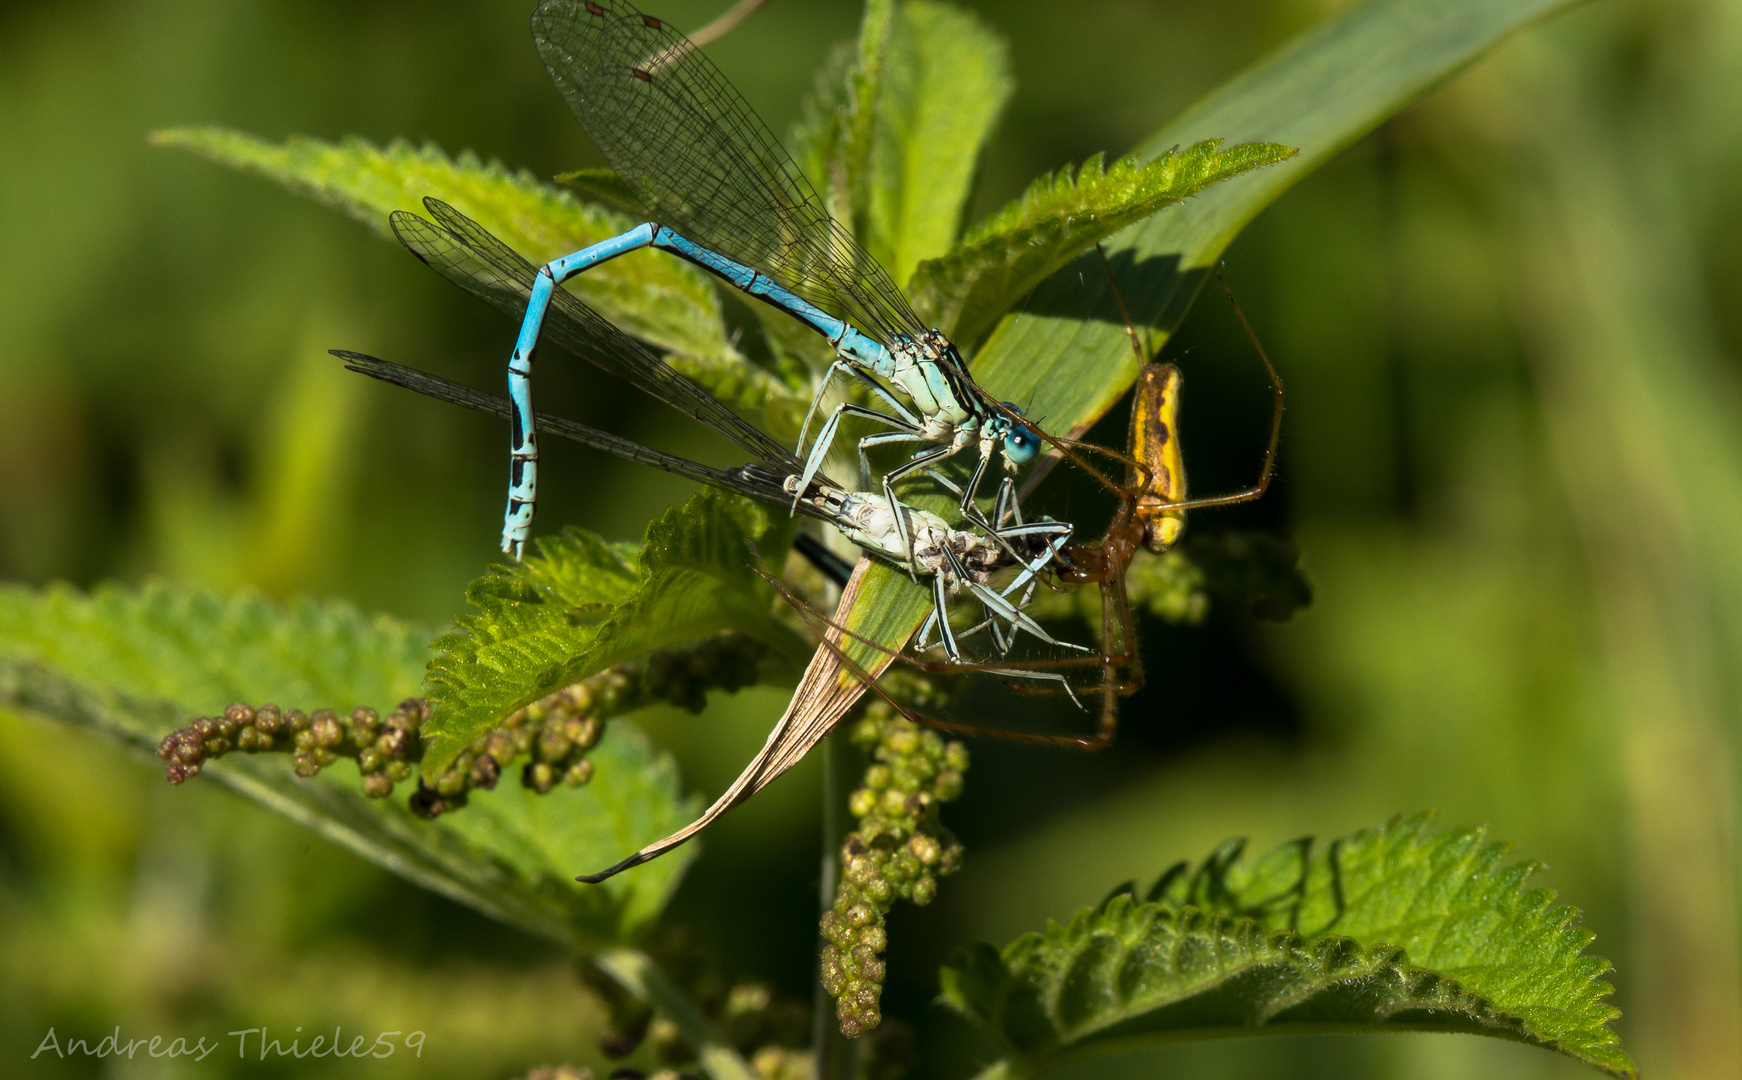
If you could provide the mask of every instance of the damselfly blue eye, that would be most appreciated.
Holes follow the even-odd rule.
[[[1007,460],[1016,465],[1025,464],[1034,459],[1039,451],[1040,441],[1033,431],[1025,427],[1012,425],[1005,439],[1004,448]],[[1005,408],[1018,415],[1022,415],[1023,410],[1013,402],[1001,402]]]

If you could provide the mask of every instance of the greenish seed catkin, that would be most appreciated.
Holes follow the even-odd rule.
[[[841,1033],[853,1038],[877,1028],[881,1022],[880,999],[886,968],[882,955],[887,947],[886,913],[898,898],[924,905],[936,897],[937,878],[959,867],[962,846],[938,820],[938,806],[959,796],[969,754],[960,742],[948,743],[877,701],[851,731],[854,743],[870,750],[874,760],[848,801],[859,826],[844,839],[841,854],[842,871],[833,906],[819,921],[822,939],[821,977],[824,988],[835,1000]]]
[[[592,779],[595,765],[586,755],[599,743],[608,719],[660,699],[700,711],[711,688],[735,691],[755,682],[768,648],[739,634],[719,634],[687,649],[654,654],[640,662],[613,667],[549,695],[511,714],[496,728],[478,735],[441,773],[420,778],[408,806],[421,817],[432,818],[465,805],[469,792],[494,788],[513,765],[525,761],[518,774],[522,785],[544,795],[560,784],[578,789]],[[201,717],[165,737],[157,748],[168,780],[176,785],[199,773],[204,763],[227,753],[287,752],[295,775],[310,779],[345,756],[356,762],[366,797],[387,798],[398,785],[419,776],[423,750],[419,731],[431,713],[424,699],[408,699],[386,717],[365,706],[344,715],[326,707],[307,713],[269,703],[257,707],[235,702],[216,718]]]

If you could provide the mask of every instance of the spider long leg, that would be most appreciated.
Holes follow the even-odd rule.
[[[1112,271],[1110,264],[1105,255],[1103,246],[1097,242],[1095,249],[1102,265],[1121,315],[1129,339],[1139,367],[1148,362],[1148,350],[1141,340],[1134,321],[1127,307]]]
[[[1125,586],[1122,573],[1117,573],[1113,582],[1102,584],[1103,656],[1111,656],[1115,610],[1118,616],[1118,632],[1124,652],[1120,659],[1131,665],[1138,664],[1133,627],[1125,594]],[[1103,672],[1101,687],[1101,714],[1094,741],[1097,748],[1108,746],[1114,741],[1117,725],[1117,708],[1121,687],[1113,665],[1110,660]]]
[[[1216,275],[1245,332],[1258,355],[1271,382],[1274,404],[1268,440],[1258,480],[1253,486],[1232,493],[1156,504],[1154,510],[1182,512],[1186,510],[1235,505],[1253,501],[1265,495],[1273,477],[1285,404],[1285,387],[1281,378],[1235,298],[1219,268]]]
[[[984,673],[998,677],[1002,680],[1013,678],[1056,681],[1059,685],[1061,692],[1069,697],[1072,703],[1083,712],[1089,711],[1078,697],[1066,676],[1056,673],[1038,673],[1016,668],[1002,669],[989,667]]]
[[[1265,493],[1272,479],[1279,442],[1285,399],[1285,390],[1283,382],[1235,298],[1219,268],[1216,276],[1252,345],[1259,356],[1272,383],[1274,404],[1271,428],[1259,479],[1255,485],[1243,491],[1221,496],[1189,501],[1176,508],[1184,508],[1232,505],[1255,500]]]

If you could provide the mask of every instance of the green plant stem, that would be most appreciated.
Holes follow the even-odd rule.
[[[689,36],[692,44],[699,48],[707,45],[725,36],[749,18],[759,8],[765,4],[768,0],[741,0],[735,5]]]
[[[669,980],[648,955],[638,950],[620,948],[605,951],[594,956],[593,963],[632,994],[651,1005],[675,1023],[687,1043],[696,1050],[697,1058],[713,1080],[758,1080],[757,1074],[731,1046],[726,1043],[715,1028],[679,988]]]
[[[842,725],[824,741],[823,833],[820,881],[820,912],[825,913],[832,909],[840,875],[840,853],[851,819],[846,806],[847,797],[857,784],[859,754],[851,743],[847,725]],[[834,1002],[819,979],[814,991],[813,1044],[816,1057],[814,1080],[855,1080],[858,1073],[859,1042],[842,1034],[835,1020]],[[818,935],[819,956],[825,941]]]

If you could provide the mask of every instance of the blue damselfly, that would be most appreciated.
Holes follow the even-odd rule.
[[[654,219],[542,267],[509,364],[510,395],[516,407],[512,436],[513,467],[502,549],[519,556],[535,513],[537,458],[529,377],[546,307],[567,279],[612,258],[646,247],[669,251],[791,315],[824,336],[837,356],[816,390],[799,437],[799,454],[833,377],[842,372],[859,379],[890,411],[843,403],[825,421],[799,475],[806,482],[818,472],[844,416],[860,417],[891,429],[859,440],[861,467],[868,472],[866,449],[897,442],[928,444],[881,479],[884,497],[893,502],[895,482],[977,444],[980,459],[960,493],[960,512],[971,521],[985,523],[974,499],[996,455],[1012,470],[1036,457],[1043,435],[1022,421],[1014,404],[998,402],[974,383],[956,346],[920,319],[888,275],[833,216],[791,157],[721,72],[681,33],[623,0],[548,0],[532,16],[533,37],[557,87],[619,177]]]

